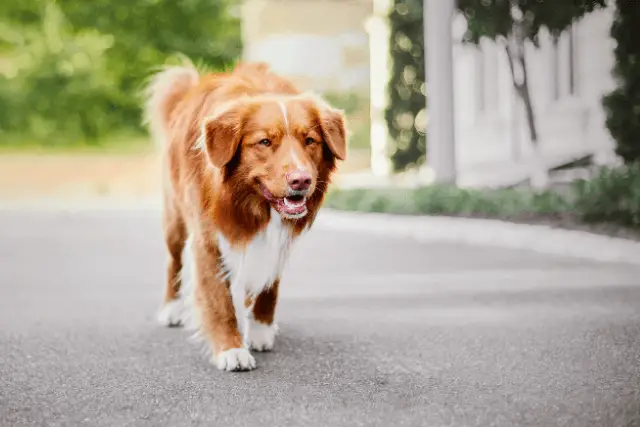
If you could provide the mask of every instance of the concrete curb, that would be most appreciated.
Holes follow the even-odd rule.
[[[616,262],[640,265],[640,242],[579,231],[560,229],[542,225],[517,224],[496,220],[442,217],[414,216],[404,216],[385,214],[346,212],[325,209],[319,213],[316,223],[319,228],[347,231],[363,232],[391,238],[408,238],[423,242],[451,242],[529,250],[540,253],[572,257],[603,262]]]

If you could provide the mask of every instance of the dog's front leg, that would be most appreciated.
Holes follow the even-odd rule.
[[[278,297],[279,279],[276,279],[272,285],[265,289],[256,298],[247,297],[245,304],[248,310],[247,323],[245,327],[245,342],[250,349],[261,352],[264,351],[272,351],[276,336],[278,332],[278,327],[275,321],[275,311]]]
[[[219,369],[229,371],[253,370],[256,366],[255,359],[244,345],[239,329],[231,294],[226,281],[219,270],[219,260],[220,256],[218,248],[202,240],[195,240],[194,245],[195,277],[195,303],[203,334],[208,340],[213,353],[213,361]]]

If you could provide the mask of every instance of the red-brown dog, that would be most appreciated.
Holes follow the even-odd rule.
[[[184,300],[180,298],[182,253],[188,239],[194,262],[192,298],[197,328],[210,345],[215,365],[222,370],[251,370],[257,365],[249,350],[264,351],[272,349],[277,329],[274,318],[280,278],[292,242],[310,227],[322,202],[337,161],[346,158],[346,132],[344,114],[316,96],[300,92],[292,83],[272,73],[265,64],[245,64],[228,73],[202,75],[192,66],[170,68],[156,74],[148,88],[146,115],[153,137],[163,146],[165,183],[163,224],[169,256],[164,306],[158,319],[167,326],[184,324]]]

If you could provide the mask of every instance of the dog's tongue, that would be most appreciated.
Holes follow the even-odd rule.
[[[298,196],[296,197],[285,197],[283,200],[285,205],[290,208],[296,208],[302,206],[304,206],[306,202],[306,198],[302,196]]]
[[[270,193],[266,187],[262,186],[263,195],[279,213],[289,216],[295,216],[303,214],[306,212],[306,197],[300,196],[294,196],[282,198],[276,198]]]

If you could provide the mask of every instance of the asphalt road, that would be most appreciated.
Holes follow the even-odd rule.
[[[0,426],[334,426],[524,426],[627,427],[640,425],[640,269],[621,265],[596,264],[509,250],[414,242],[316,230],[297,248],[285,277],[278,314],[281,331],[273,353],[257,354],[258,370],[246,373],[223,373],[212,367],[182,329],[163,329],[153,320],[162,290],[164,263],[158,214],[120,211],[71,214],[1,212],[0,217]]]

